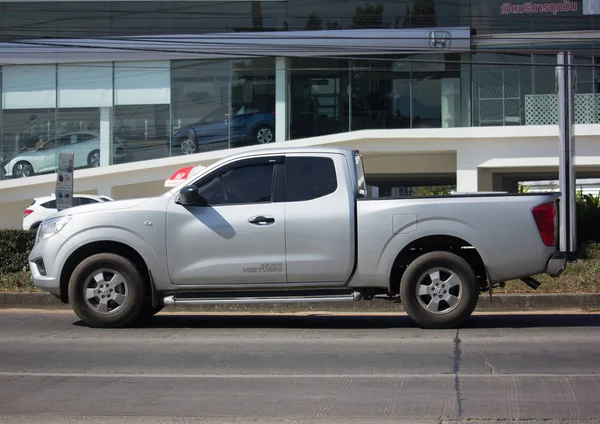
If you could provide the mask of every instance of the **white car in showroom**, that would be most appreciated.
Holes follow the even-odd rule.
[[[44,219],[57,212],[55,194],[48,196],[34,198],[31,204],[24,210],[23,217],[23,229],[27,231],[30,230],[36,230],[40,224]],[[87,194],[73,194],[73,206],[78,206],[88,204],[99,203],[113,200],[111,197]]]
[[[74,168],[98,167],[100,163],[100,138],[99,133],[82,131],[63,134],[58,137],[58,143],[52,138],[44,142],[33,150],[20,152],[7,160],[4,167],[5,176],[18,178],[32,176],[32,175],[56,171],[59,153],[74,153]],[[113,160],[118,161],[126,157],[126,150],[121,139],[115,139],[113,146]]]

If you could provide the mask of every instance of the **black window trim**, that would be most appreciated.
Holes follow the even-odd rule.
[[[233,169],[250,166],[274,164],[273,169],[271,187],[271,196],[270,201],[241,203],[225,204],[210,205],[207,207],[229,207],[245,205],[253,205],[275,203],[275,196],[278,179],[279,171],[278,172],[285,160],[285,156],[281,155],[276,155],[235,160],[220,167],[214,170],[205,176],[197,180],[190,184],[200,188],[201,185],[211,180],[217,176]]]

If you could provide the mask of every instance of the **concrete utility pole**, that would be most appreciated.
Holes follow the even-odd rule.
[[[559,244],[560,251],[573,254],[577,250],[576,227],[576,203],[575,166],[574,162],[575,150],[573,134],[574,114],[574,96],[576,80],[575,71],[573,67],[573,56],[570,52],[558,54],[556,72],[559,114],[559,129],[560,141],[559,172],[560,190],[562,194],[559,210],[560,223]]]

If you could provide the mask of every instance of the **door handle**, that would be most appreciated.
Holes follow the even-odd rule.
[[[273,217],[261,216],[257,216],[249,219],[248,222],[252,224],[259,225],[267,225],[272,224],[276,221]]]

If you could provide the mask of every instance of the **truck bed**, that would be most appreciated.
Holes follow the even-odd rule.
[[[524,194],[479,193],[424,197],[406,197],[362,198],[357,202],[358,224],[358,278],[374,278],[383,285],[389,278],[389,271],[398,253],[405,246],[421,238],[442,236],[453,237],[464,241],[478,252],[486,266],[489,278],[493,282],[497,282],[534,275],[544,272],[549,260],[556,248],[544,245],[531,210],[538,205],[556,201],[560,193],[530,193]],[[377,270],[375,275],[367,275],[368,270]]]

